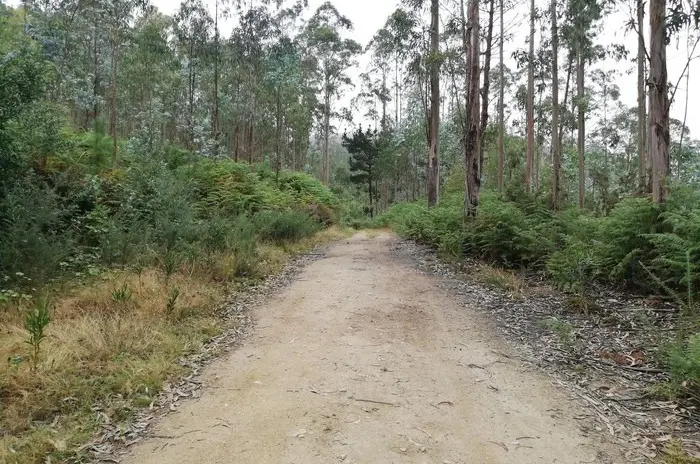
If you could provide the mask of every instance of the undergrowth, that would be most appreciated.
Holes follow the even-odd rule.
[[[657,361],[666,368],[672,381],[662,389],[668,396],[700,399],[700,321],[697,298],[700,287],[700,193],[690,188],[676,185],[669,200],[663,206],[655,205],[647,198],[628,198],[617,203],[607,215],[600,216],[573,208],[553,213],[544,199],[520,195],[509,201],[490,191],[483,192],[477,217],[465,220],[463,214],[463,193],[457,192],[447,193],[436,207],[430,208],[423,202],[397,204],[374,221],[374,227],[391,227],[401,235],[421,242],[450,257],[474,257],[501,268],[506,272],[522,270],[545,273],[558,288],[570,295],[569,302],[576,310],[587,313],[593,310],[592,295],[597,286],[613,286],[642,293],[657,294],[674,301],[678,307],[677,335],[663,349]],[[512,281],[508,276],[489,272],[490,284],[509,290]],[[569,336],[549,321],[546,326],[567,343]]]
[[[4,329],[0,336],[0,377],[0,462],[31,463],[87,459],[80,447],[106,420],[120,427],[127,422],[136,408],[149,405],[166,380],[183,372],[177,359],[197,351],[224,328],[215,310],[226,295],[279,271],[291,254],[309,249],[317,242],[341,237],[345,233],[334,227],[341,204],[334,194],[312,176],[296,172],[273,173],[270,169],[199,157],[168,145],[147,153],[129,151],[127,143],[121,153],[119,168],[108,169],[102,140],[93,133],[75,134],[68,130],[59,134],[61,150],[48,154],[43,165],[28,163],[0,192],[0,321]]]

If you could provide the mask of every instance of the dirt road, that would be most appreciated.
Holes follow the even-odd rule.
[[[605,453],[611,451],[595,437],[584,436],[573,419],[580,411],[540,373],[524,367],[484,318],[441,288],[439,278],[421,274],[413,268],[409,259],[390,251],[391,236],[383,234],[373,238],[360,234],[329,248],[325,257],[309,265],[294,283],[255,311],[256,333],[238,349],[207,367],[202,398],[185,403],[156,427],[151,438],[135,446],[124,462],[137,464],[186,463],[474,463],[612,463]]]

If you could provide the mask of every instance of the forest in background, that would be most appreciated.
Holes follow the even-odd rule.
[[[591,294],[601,285],[673,299],[678,305],[678,336],[658,357],[670,374],[666,396],[697,398],[700,384],[700,335],[696,296],[700,287],[700,144],[683,121],[669,118],[678,87],[692,85],[689,64],[681,76],[666,75],[666,47],[677,46],[693,61],[699,39],[700,8],[696,2],[572,0],[530,3],[527,23],[505,24],[503,19],[517,4],[501,0],[405,0],[367,45],[353,40],[353,26],[340,5],[329,2],[312,11],[306,1],[183,1],[172,16],[164,14],[144,0],[42,1],[0,6],[0,299],[8,335],[0,337],[0,353],[9,360],[0,372],[2,444],[0,460],[37,463],[47,454],[66,460],[97,426],[90,408],[98,401],[117,422],[151,399],[164,379],[178,372],[175,361],[221,330],[212,308],[226,290],[274,272],[289,254],[323,228],[338,223],[351,226],[388,225],[453,257],[476,256],[510,269],[546,274],[584,312],[592,311]],[[623,27],[638,38],[635,50],[604,41],[596,34],[607,17],[623,11],[631,16]],[[636,69],[638,99],[635,107],[620,101],[619,71],[601,65],[612,60]],[[510,57],[504,57],[504,45],[526,24],[529,40]],[[82,392],[80,400],[64,401],[67,390]],[[223,20],[234,23],[230,34],[221,34]],[[369,62],[367,69],[356,70],[363,59]]]

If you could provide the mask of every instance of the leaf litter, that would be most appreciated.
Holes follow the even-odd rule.
[[[660,302],[601,289],[594,298],[597,312],[585,315],[571,308],[565,296],[549,287],[543,279],[528,279],[522,297],[516,299],[503,290],[485,285],[469,273],[470,269],[478,270],[479,261],[466,259],[459,264],[447,263],[439,258],[434,250],[412,241],[396,238],[391,250],[412,262],[419,271],[441,277],[441,286],[464,299],[464,305],[492,316],[508,342],[516,348],[522,365],[536,367],[549,375],[553,383],[569,391],[572,397],[590,412],[576,417],[582,430],[587,433],[606,434],[621,447],[628,462],[654,462],[672,438],[680,439],[691,456],[700,456],[700,419],[693,404],[660,400],[649,393],[651,387],[668,380],[668,374],[654,363],[654,356],[661,345],[673,332],[676,312],[673,307]],[[547,320],[557,323],[561,331],[542,323]],[[480,369],[485,366],[471,365],[467,367]]]
[[[128,452],[128,448],[149,436],[150,427],[161,417],[176,410],[182,401],[199,398],[203,386],[199,379],[204,367],[216,358],[240,345],[244,339],[255,334],[255,322],[251,316],[251,309],[262,304],[277,293],[295,281],[303,269],[313,262],[325,256],[325,246],[320,246],[310,252],[293,257],[279,274],[270,276],[263,281],[229,296],[218,310],[223,330],[221,334],[211,338],[198,352],[180,358],[178,363],[187,370],[187,375],[165,383],[160,393],[148,407],[138,409],[129,422],[112,423],[100,404],[93,405],[96,420],[100,425],[100,430],[92,440],[78,449],[77,452],[88,452],[93,463],[116,463]],[[222,420],[217,426],[230,428],[230,424]],[[180,436],[201,431],[197,429],[183,432]],[[160,437],[166,439],[175,439],[180,437]],[[73,462],[84,462],[82,459]]]

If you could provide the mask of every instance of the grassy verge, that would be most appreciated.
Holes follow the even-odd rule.
[[[219,253],[203,263],[183,264],[170,276],[158,268],[109,271],[89,281],[54,289],[51,305],[51,319],[40,347],[36,368],[31,361],[25,319],[29,302],[15,301],[5,304],[0,316],[3,329],[0,335],[0,356],[8,361],[0,366],[0,393],[2,401],[0,412],[0,463],[45,463],[48,456],[55,461],[82,457],[76,449],[92,435],[103,421],[126,422],[136,408],[148,406],[159,391],[164,381],[183,373],[177,361],[181,356],[198,351],[211,337],[220,333],[224,323],[217,317],[216,308],[231,290],[250,281],[237,278],[222,278],[234,257],[227,253]],[[292,255],[310,250],[316,245],[345,237],[347,232],[337,228],[331,228],[293,242],[259,244],[256,276],[268,276],[279,272]]]

